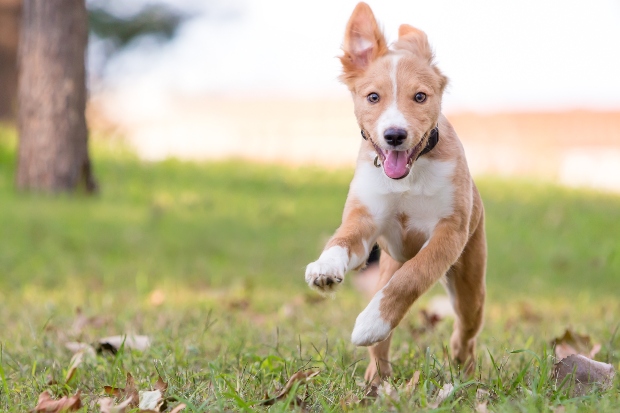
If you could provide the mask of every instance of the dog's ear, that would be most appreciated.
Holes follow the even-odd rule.
[[[340,57],[343,68],[343,73],[340,78],[346,84],[351,85],[352,80],[357,76],[361,75],[372,61],[388,52],[387,43],[370,7],[365,2],[360,2],[355,8],[349,20],[346,28],[343,47],[344,55]]]
[[[439,77],[439,85],[441,90],[443,91],[449,80],[441,72],[437,66],[433,63],[434,55],[426,34],[422,31],[412,26],[403,23],[399,28],[399,36],[398,41],[394,43],[394,50],[406,50],[411,52],[426,60]]]
[[[431,63],[433,59],[433,53],[427,38],[426,34],[422,31],[412,26],[403,23],[399,28],[399,36],[398,40],[394,45],[394,49],[408,50]]]

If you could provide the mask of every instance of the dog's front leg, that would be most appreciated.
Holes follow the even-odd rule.
[[[401,269],[397,271],[387,285],[377,292],[368,305],[358,316],[353,330],[351,339],[354,344],[360,346],[369,346],[387,339],[392,331],[400,322],[416,299],[438,281],[458,259],[466,243],[468,235],[466,223],[453,217],[440,221],[436,227],[430,239],[417,255],[405,263]]]
[[[376,226],[372,217],[364,206],[355,200],[348,199],[345,207],[342,224],[327,244],[319,259],[306,267],[305,279],[309,286],[323,294],[331,293],[341,284],[347,271],[362,267],[365,263],[371,248],[376,239]]]

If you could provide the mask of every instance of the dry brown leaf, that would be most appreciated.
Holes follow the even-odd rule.
[[[579,354],[592,359],[600,350],[601,346],[597,344],[592,345],[590,336],[582,335],[576,333],[567,328],[563,336],[553,340],[552,344],[554,347],[556,358],[557,360],[561,360],[573,354]]]
[[[439,314],[433,313],[430,312],[425,309],[420,309],[420,313],[422,320],[424,326],[427,331],[432,331],[436,326],[442,319],[442,318]]]
[[[407,382],[406,387],[406,391],[410,394],[414,392],[415,390],[419,381],[421,372],[418,370],[416,371],[415,371],[411,379]]]
[[[572,378],[575,384],[571,394],[574,396],[581,396],[586,394],[595,387],[605,390],[611,388],[615,374],[613,366],[609,364],[596,361],[579,354],[573,354],[561,360],[554,365],[554,370],[553,374],[558,385],[562,384],[566,377],[575,374]]]
[[[97,351],[100,352],[107,351],[114,354],[124,345],[124,349],[143,351],[150,347],[151,344],[149,336],[139,335],[119,335],[102,338],[97,342]]]
[[[72,358],[70,362],[70,366],[67,372],[65,379],[65,383],[68,383],[73,377],[77,369],[84,359],[85,353],[84,351],[80,351],[76,353],[75,353]]]
[[[154,386],[155,389],[161,391],[162,395],[163,393],[164,395],[168,388],[168,384],[159,376],[157,381]]]
[[[139,401],[139,394],[134,382],[133,376],[129,373],[127,373],[126,382],[125,388],[117,388],[109,386],[104,386],[104,390],[106,394],[111,395],[119,399],[131,399],[131,403],[128,404],[131,408],[138,407]]]
[[[296,382],[297,383],[304,384],[310,379],[316,376],[320,373],[320,370],[310,370],[306,371],[299,371],[291,376],[291,377],[287,382],[282,390],[275,396],[271,398],[268,398],[261,403],[261,405],[271,405],[280,400],[284,399],[288,394]]]
[[[181,403],[171,410],[170,413],[177,413],[186,408],[186,404],[182,403]]]
[[[454,389],[454,387],[452,383],[445,383],[441,389],[438,392],[434,401],[434,402],[429,403],[429,407],[433,408],[437,408],[441,403],[447,399]]]
[[[36,412],[54,413],[76,411],[81,408],[82,404],[81,405],[80,390],[73,396],[64,396],[60,399],[57,400],[53,399],[48,391],[42,392],[39,396],[38,403],[34,410]]]
[[[106,398],[101,398],[97,401],[100,407],[101,413],[125,413],[127,409],[131,409],[130,405],[131,405],[133,399],[130,397],[118,405],[114,405],[114,399],[108,397]]]

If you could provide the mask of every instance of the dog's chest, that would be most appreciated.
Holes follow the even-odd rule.
[[[394,259],[403,262],[413,257],[431,236],[436,225],[443,218],[453,214],[454,185],[452,178],[455,167],[454,162],[419,159],[415,164],[410,176],[400,181],[395,181],[386,177],[380,169],[370,170],[359,167],[351,187],[353,193],[369,210],[379,230],[378,242]]]

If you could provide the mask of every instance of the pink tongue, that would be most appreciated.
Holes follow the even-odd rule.
[[[405,151],[386,151],[386,158],[384,161],[384,170],[387,176],[393,179],[398,179],[404,177],[408,173],[407,164],[407,155]]]

